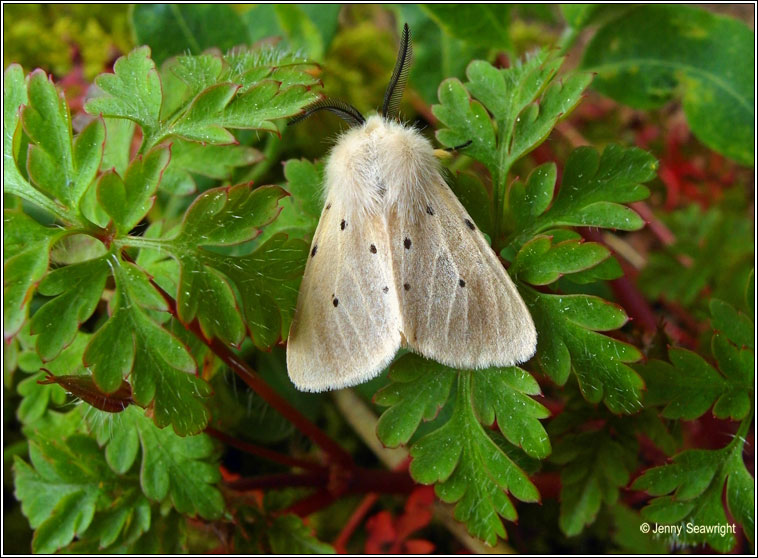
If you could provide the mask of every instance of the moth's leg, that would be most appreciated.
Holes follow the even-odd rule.
[[[472,144],[474,140],[470,140],[457,146],[439,149],[434,149],[434,154],[437,158],[442,159],[449,158],[451,155],[451,153],[465,148]]]

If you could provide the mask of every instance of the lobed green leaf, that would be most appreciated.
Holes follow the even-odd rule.
[[[399,359],[390,369],[390,384],[376,394],[375,403],[391,407],[382,414],[377,425],[377,434],[384,444],[391,447],[408,442],[423,420],[431,421],[448,401],[454,382],[456,386],[452,414],[439,427],[417,440],[409,449],[413,460],[409,469],[415,480],[424,484],[436,484],[436,493],[444,501],[456,504],[455,517],[466,524],[470,533],[492,544],[506,533],[499,516],[512,521],[516,520],[516,511],[505,493],[509,492],[522,501],[536,501],[540,496],[520,466],[529,460],[509,443],[522,447],[528,456],[545,457],[550,451],[549,440],[538,419],[548,417],[548,411],[528,396],[540,393],[538,385],[528,373],[516,367],[469,372],[455,370],[413,354],[408,354]],[[501,433],[485,431],[496,421]]]
[[[139,124],[146,136],[150,135],[158,128],[162,99],[161,82],[154,61],[150,58],[151,53],[149,47],[139,47],[116,61],[113,74],[100,74],[94,82],[104,92],[102,96],[91,98],[85,105],[85,110],[91,114],[100,114],[107,117],[130,119]]]
[[[92,337],[84,356],[84,363],[91,368],[95,382],[101,390],[107,393],[117,389],[122,379],[129,376],[135,402],[142,407],[152,406],[154,423],[161,428],[171,423],[178,435],[185,435],[203,430],[209,418],[208,411],[201,399],[210,395],[209,385],[195,376],[196,366],[191,355],[178,339],[153,320],[148,313],[148,309],[165,310],[165,302],[141,270],[132,264],[111,258],[117,289],[110,303],[111,316]]]
[[[537,362],[546,374],[559,384],[564,385],[572,369],[578,379],[583,396],[589,401],[595,403],[601,401],[614,413],[632,413],[640,409],[641,390],[644,384],[638,374],[624,363],[637,361],[641,356],[637,348],[596,332],[617,329],[627,321],[624,311],[615,305],[596,297],[584,295],[555,295],[540,293],[524,286],[520,291],[531,312],[538,332]]]
[[[551,460],[563,466],[561,470],[561,508],[559,523],[561,530],[568,536],[578,535],[588,525],[594,522],[603,504],[613,505],[618,501],[619,489],[628,483],[635,461],[637,449],[633,439],[622,441],[613,439],[604,429],[566,436],[557,444]]]

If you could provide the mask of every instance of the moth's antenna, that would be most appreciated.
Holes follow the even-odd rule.
[[[412,59],[412,46],[410,40],[410,31],[407,23],[404,25],[402,37],[397,59],[391,78],[385,93],[382,111],[382,115],[386,118],[392,118],[396,116],[407,79]]]
[[[328,98],[324,98],[316,101],[305,108],[303,113],[295,117],[288,122],[288,126],[295,124],[309,117],[316,112],[323,110],[327,110],[335,114],[344,120],[351,126],[364,125],[365,119],[358,109],[347,103],[342,101]]]

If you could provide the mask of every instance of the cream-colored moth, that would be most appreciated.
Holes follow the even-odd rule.
[[[312,243],[287,344],[287,365],[290,378],[299,390],[318,392],[362,383],[378,375],[391,361],[402,345],[428,358],[456,368],[471,369],[511,365],[528,360],[536,350],[536,329],[526,306],[498,258],[444,180],[432,145],[415,129],[398,122],[395,117],[410,65],[411,48],[406,24],[395,69],[386,92],[381,114],[365,119],[355,107],[328,98],[310,106],[294,123],[321,109],[336,113],[352,126],[334,145],[325,168],[325,203]]]

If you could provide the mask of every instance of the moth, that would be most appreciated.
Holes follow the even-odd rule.
[[[351,127],[337,139],[325,167],[324,205],[310,250],[287,343],[288,375],[299,390],[317,392],[346,387],[371,380],[389,364],[401,346],[454,368],[471,369],[513,365],[530,359],[536,348],[536,331],[528,309],[495,253],[443,178],[433,146],[418,130],[400,122],[396,115],[412,59],[409,27],[405,24],[397,61],[384,97],[381,113],[365,118],[353,105],[325,98],[306,108],[291,124],[323,109],[339,115]]]

